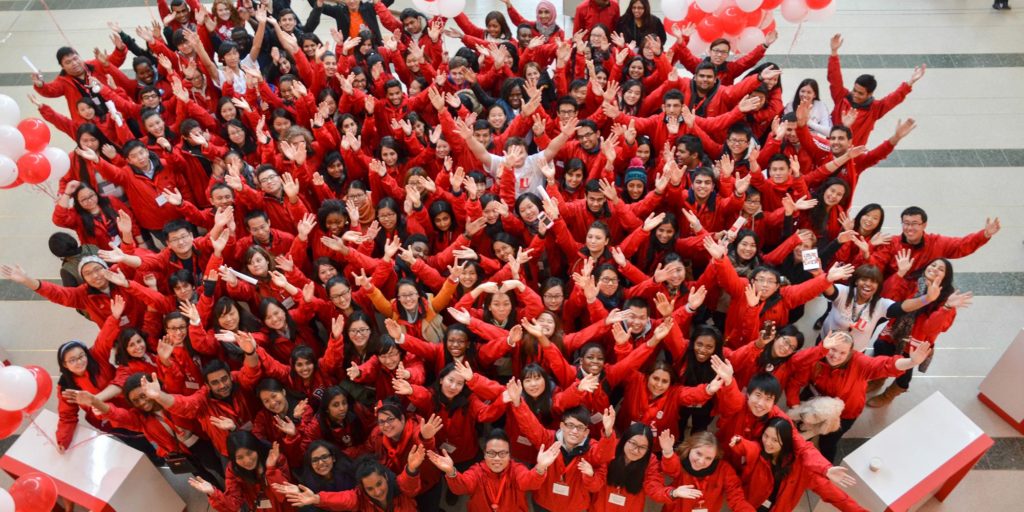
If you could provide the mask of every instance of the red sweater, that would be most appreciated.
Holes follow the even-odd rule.
[[[241,372],[232,372],[233,392],[227,400],[212,397],[206,389],[188,396],[175,395],[174,404],[167,410],[172,414],[183,417],[197,420],[211,442],[221,455],[227,456],[227,438],[230,433],[215,426],[210,422],[210,418],[216,416],[231,418],[238,429],[251,430],[251,423],[258,408],[255,393],[253,393],[254,383],[247,382],[243,383]]]
[[[419,474],[411,476],[403,469],[397,476],[398,491],[395,495],[389,507],[385,508],[380,506],[365,493],[361,485],[352,490],[337,492],[319,492],[320,502],[317,507],[330,511],[403,512],[418,512],[418,507],[414,497],[421,491],[421,480]]]
[[[842,115],[852,108],[858,108],[859,114],[851,127],[853,134],[852,145],[866,145],[869,136],[877,120],[901,103],[912,90],[910,85],[904,81],[895,91],[880,99],[873,98],[867,106],[854,107],[850,100],[850,91],[844,86],[840,61],[837,54],[829,57],[827,75],[833,101],[835,105],[832,116],[834,125],[842,125]]]
[[[117,296],[124,298],[126,305],[124,315],[128,320],[125,325],[143,326],[146,305],[134,297],[124,288],[111,285],[109,295],[93,288],[86,284],[82,284],[76,287],[66,287],[49,283],[45,281],[40,281],[40,287],[34,291],[51,302],[76,309],[85,310],[91,320],[101,327],[110,316],[110,301],[112,297]]]
[[[229,464],[226,473],[225,492],[215,488],[215,493],[209,496],[210,505],[219,512],[233,512],[241,510],[243,506],[250,510],[270,510],[274,512],[290,512],[296,509],[286,502],[285,496],[272,491],[271,484],[288,484],[288,465],[282,457],[275,466],[266,468],[265,476],[255,484],[245,481],[235,473],[233,464]]]
[[[527,512],[529,508],[525,492],[539,490],[547,477],[518,462],[512,461],[507,469],[499,474],[492,471],[484,461],[473,465],[466,471],[446,480],[450,491],[459,495],[469,495],[470,497],[466,510],[470,512],[493,512],[493,510]]]
[[[794,460],[787,475],[780,483],[774,501],[768,502],[775,485],[775,480],[770,463],[762,455],[762,447],[759,443],[744,439],[730,449],[744,461],[740,475],[748,503],[761,505],[769,502],[771,511],[781,512],[794,510],[804,497],[805,490],[811,489],[824,500],[844,512],[868,512],[824,476],[806,470],[798,460]]]
[[[895,257],[902,249],[908,249],[914,264],[909,272],[912,273],[925,267],[935,259],[940,258],[958,259],[973,253],[989,241],[983,229],[963,237],[953,237],[940,235],[932,233],[925,233],[921,241],[914,245],[908,243],[903,236],[893,237],[889,243],[878,247],[873,251],[869,262],[881,268],[886,275],[895,274],[897,270]]]
[[[683,468],[679,455],[661,459],[662,470],[671,480],[670,486],[665,488],[662,492],[651,496],[654,500],[665,504],[664,512],[689,512],[702,509],[719,512],[726,501],[733,512],[755,512],[755,508],[748,503],[744,495],[740,480],[731,466],[720,459],[715,461],[716,466],[711,474],[703,477],[695,477]],[[702,497],[695,499],[670,498],[669,494],[672,489],[681,485],[691,485],[702,492]]]
[[[817,394],[842,399],[845,405],[841,415],[841,419],[857,419],[866,405],[867,381],[902,375],[903,371],[896,368],[895,364],[903,355],[870,357],[860,352],[853,351],[850,360],[840,367],[833,367],[824,360],[825,349],[819,345],[815,348],[801,351],[793,356],[794,371],[786,390],[788,404],[792,408],[800,403],[800,390],[807,385],[811,385]]]
[[[162,196],[162,189],[173,189],[179,186],[179,177],[175,169],[182,165],[178,153],[171,153],[166,161],[160,160],[160,168],[155,171],[153,177],[149,178],[127,166],[116,166],[102,159],[95,163],[88,164],[91,168],[95,168],[104,178],[117,185],[122,187],[141,228],[153,231],[161,231],[167,222],[182,218],[181,213]]]

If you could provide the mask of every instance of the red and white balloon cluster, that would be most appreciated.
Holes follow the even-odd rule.
[[[774,12],[778,7],[783,18],[792,23],[801,23],[805,21],[823,21],[835,13],[837,0],[661,0],[665,27],[668,34],[691,25],[695,26],[696,32],[690,39],[688,47],[695,56],[707,53],[711,42],[722,37],[729,40],[732,50],[738,53],[747,53],[763,43],[767,34],[775,30]]]
[[[53,382],[48,372],[39,366],[2,366],[0,370],[0,440],[14,433],[20,426],[25,415],[29,415],[40,409],[50,397],[53,387]]]
[[[412,0],[414,7],[428,17],[441,16],[448,18],[453,18],[462,13],[466,5],[466,0]]]
[[[16,480],[7,491],[0,489],[0,512],[50,512],[55,505],[58,497],[58,490],[56,484],[50,476],[37,472],[24,474]]]
[[[0,189],[14,188],[22,184],[39,185],[50,179],[60,179],[70,170],[70,159],[66,151],[49,145],[51,136],[50,129],[46,122],[38,118],[27,118],[22,120],[19,106],[10,96],[0,94]]]

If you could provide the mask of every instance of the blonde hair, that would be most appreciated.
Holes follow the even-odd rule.
[[[721,458],[721,452],[718,441],[714,435],[706,431],[692,434],[676,447],[676,453],[681,457],[688,457],[691,450],[704,446],[710,446],[716,450],[715,458],[716,460]]]

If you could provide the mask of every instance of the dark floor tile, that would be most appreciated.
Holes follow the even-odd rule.
[[[982,460],[987,462],[987,469],[998,470],[1024,470],[1024,439],[1020,438],[995,438],[995,443],[983,456]]]
[[[1005,167],[1009,166],[1009,162],[1003,150],[997,149],[984,149],[976,151],[982,166],[987,167]]]

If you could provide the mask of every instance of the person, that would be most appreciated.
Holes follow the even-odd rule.
[[[620,11],[619,3],[615,0],[584,0],[577,5],[573,19],[574,27],[574,32],[578,32],[582,31],[587,32],[599,24],[605,27],[614,27],[618,24]]]
[[[426,451],[422,445],[413,445],[410,449],[405,466],[398,475],[374,459],[366,457],[359,460],[355,475],[358,484],[355,489],[337,492],[324,492],[315,493],[304,485],[278,484],[274,486],[275,492],[285,497],[294,506],[316,506],[322,509],[344,511],[381,510],[396,512],[414,512],[418,510],[414,497],[419,492],[420,478],[419,470],[424,460]]]
[[[910,206],[902,211],[900,217],[902,229],[901,237],[896,238],[872,252],[869,262],[882,269],[886,276],[890,276],[898,271],[898,263],[895,256],[907,248],[914,263],[908,271],[912,273],[920,270],[936,258],[958,259],[974,253],[1000,231],[1001,225],[999,218],[987,218],[983,229],[963,237],[952,237],[927,232],[928,216],[926,211],[916,206]]]
[[[649,36],[653,36],[660,42],[666,42],[667,38],[664,26],[661,19],[653,15],[649,0],[629,0],[627,9],[627,13],[619,17],[618,21],[615,26],[615,31],[622,35],[626,43],[634,42],[639,46]]]
[[[1008,3],[1008,0],[998,0],[993,3],[993,9],[998,10],[1010,10],[1011,8]]]
[[[837,33],[830,40],[831,53],[829,58],[827,78],[829,83],[830,91],[835,106],[832,113],[832,121],[834,125],[846,124],[842,120],[850,110],[856,110],[856,119],[849,128],[853,133],[852,142],[856,147],[865,144],[877,120],[901,103],[911,91],[914,84],[924,76],[926,69],[925,64],[915,67],[910,79],[903,83],[893,92],[882,98],[874,98],[874,92],[877,86],[877,81],[873,75],[863,74],[857,77],[852,90],[846,88],[843,81],[839,55],[839,50],[843,43],[842,35]]]
[[[462,472],[457,471],[455,464],[446,449],[439,453],[428,451],[427,456],[431,463],[445,475],[449,491],[459,495],[470,495],[469,501],[465,508],[471,512],[482,512],[502,510],[525,512],[529,510],[526,492],[538,490],[545,481],[547,470],[561,454],[561,447],[555,442],[549,447],[540,446],[536,464],[531,470],[519,462],[511,460],[509,440],[505,432],[499,429],[493,429],[485,438],[484,456],[485,460],[474,464],[468,469]]]
[[[267,509],[276,512],[283,512],[292,510],[285,497],[272,491],[272,486],[284,484],[288,478],[289,472],[286,460],[281,456],[277,442],[271,446],[245,429],[230,433],[227,439],[228,461],[225,488],[223,492],[201,477],[197,476],[189,478],[189,486],[207,496],[211,506],[219,512],[225,512],[246,509],[250,510]]]
[[[796,368],[786,389],[787,405],[796,406],[801,400],[816,396],[829,396],[842,399],[845,405],[841,417],[840,430],[819,437],[818,449],[827,461],[835,460],[839,440],[853,425],[865,407],[867,383],[872,380],[898,376],[924,362],[931,352],[927,343],[911,348],[908,357],[901,355],[870,357],[855,350],[853,337],[849,333],[836,331],[826,337],[818,347],[794,355],[792,363]]]
[[[773,418],[768,421],[759,441],[747,440],[735,435],[730,441],[729,448],[740,456],[743,463],[740,476],[748,502],[760,504],[758,510],[768,512],[780,512],[794,510],[803,499],[806,490],[811,489],[825,501],[845,512],[868,512],[843,491],[820,475],[808,472],[794,456],[792,441],[793,426],[783,418]]]
[[[303,463],[298,473],[298,482],[315,493],[324,492],[340,492],[354,489],[356,485],[354,477],[354,462],[340,451],[338,447],[327,441],[317,440],[312,442],[305,451]],[[299,510],[306,512],[312,512],[316,508],[306,507]]]
[[[722,461],[722,456],[718,441],[713,434],[705,431],[692,434],[678,447],[674,447],[674,436],[664,430],[659,436],[662,453],[661,470],[670,478],[670,484],[651,496],[656,501],[666,505],[665,510],[688,512],[702,510],[721,510],[724,503],[728,503],[730,510],[738,512],[755,512],[753,506],[746,500],[740,481],[731,465]]]

